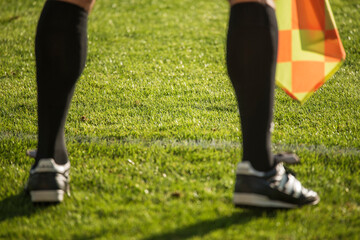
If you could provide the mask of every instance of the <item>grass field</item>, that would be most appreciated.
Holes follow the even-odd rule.
[[[241,156],[239,121],[234,94],[226,74],[224,55],[228,10],[227,1],[213,0],[123,0],[99,0],[89,20],[89,49],[87,66],[78,84],[68,119],[66,131],[68,148],[72,165],[72,196],[59,205],[45,206],[32,205],[28,196],[23,193],[23,187],[33,160],[25,156],[25,150],[36,148],[36,94],[34,52],[35,28],[44,0],[2,0],[0,4],[0,191],[0,239],[360,239],[360,86],[360,4],[358,0],[330,0],[347,55],[346,63],[329,81],[302,106],[292,100],[280,89],[276,89],[275,130],[273,137],[273,151],[294,151],[302,158],[302,164],[293,168],[305,185],[317,191],[322,199],[319,205],[296,210],[266,212],[236,209],[231,205],[234,180],[234,169]]]

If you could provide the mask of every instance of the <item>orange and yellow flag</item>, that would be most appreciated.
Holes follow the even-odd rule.
[[[293,98],[303,103],[337,71],[345,60],[345,54],[328,0],[276,0],[276,9],[279,31],[279,44],[278,59],[276,75],[276,83],[280,87]]]

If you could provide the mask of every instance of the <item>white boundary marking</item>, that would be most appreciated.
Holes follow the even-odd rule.
[[[96,143],[109,145],[116,144],[136,144],[148,146],[152,145],[174,147],[200,147],[205,149],[208,148],[222,149],[227,148],[242,149],[240,142],[235,141],[219,140],[214,139],[212,140],[182,140],[166,139],[152,140],[137,138],[129,138],[119,139],[115,137],[101,137],[79,136],[68,136],[66,139],[68,143]],[[348,156],[360,156],[360,149],[356,148],[347,148],[335,146],[313,145],[305,145],[281,144],[273,143],[272,147],[274,152],[289,151],[301,151],[303,150],[312,152],[318,154],[322,154],[341,155],[345,154]],[[0,132],[0,141],[13,139],[36,140],[37,136],[33,134],[29,134],[6,132]]]

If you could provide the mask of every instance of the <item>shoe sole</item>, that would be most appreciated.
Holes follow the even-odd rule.
[[[64,193],[66,193],[62,190],[43,190],[41,191],[30,191],[31,199],[32,202],[62,202],[64,198]]]
[[[285,202],[274,200],[272,200],[265,196],[256,194],[242,193],[234,193],[234,197],[233,201],[235,206],[238,207],[250,207],[271,208],[284,208],[289,209],[298,208],[299,206],[295,204],[292,204]],[[316,204],[315,202],[314,205]]]

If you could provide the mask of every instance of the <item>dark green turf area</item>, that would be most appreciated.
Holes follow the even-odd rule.
[[[5,0],[0,3],[0,239],[360,239],[360,85],[359,81],[360,37],[360,3],[356,0],[330,0],[347,55],[345,64],[328,82],[303,105],[292,100],[281,89],[276,89],[273,143],[274,152],[283,151],[297,152],[303,163],[292,168],[304,185],[317,191],[322,199],[318,206],[286,211],[272,211],[244,210],[233,208],[232,201],[235,165],[241,158],[241,134],[235,98],[227,76],[224,55],[228,10],[227,1],[215,0],[136,0],[108,0],[98,1],[89,19],[89,49],[87,66],[78,84],[69,115],[66,130],[68,149],[71,161],[71,195],[61,205],[33,205],[22,190],[33,160],[25,156],[25,150],[36,148],[36,133],[37,129],[34,48],[35,27],[44,1]]]

